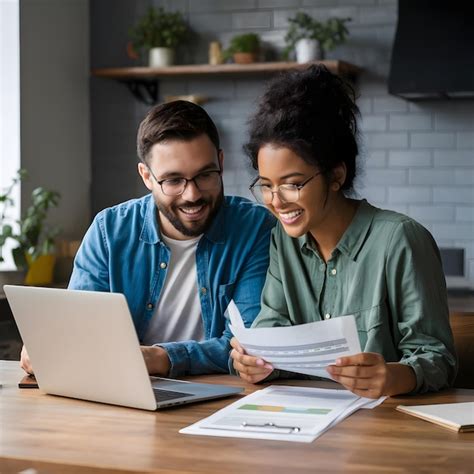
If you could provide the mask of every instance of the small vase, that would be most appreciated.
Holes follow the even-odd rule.
[[[296,57],[298,63],[305,63],[313,61],[320,60],[322,56],[319,42],[317,40],[309,39],[304,38],[299,40],[295,45]]]
[[[170,48],[160,47],[151,48],[149,52],[149,67],[156,68],[169,66],[174,63],[174,50]]]
[[[56,258],[56,255],[42,255],[33,260],[29,254],[26,257],[28,264],[28,270],[25,279],[25,285],[47,285],[52,283],[53,279],[53,275]]]
[[[248,64],[256,62],[257,58],[257,54],[255,53],[246,53],[240,52],[238,53],[234,53],[233,56],[234,62],[237,64]]]

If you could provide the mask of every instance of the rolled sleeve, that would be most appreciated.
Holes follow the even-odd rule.
[[[452,332],[450,327],[446,288],[438,249],[432,237],[427,230],[413,220],[407,220],[400,223],[394,232],[389,246],[387,267],[388,295],[391,313],[396,316],[396,323],[399,335],[398,349],[401,354],[400,363],[408,365],[415,371],[417,382],[415,392],[435,391],[452,385],[456,375],[457,363]]]

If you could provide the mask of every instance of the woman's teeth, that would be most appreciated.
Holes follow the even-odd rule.
[[[287,220],[291,220],[295,218],[300,215],[303,211],[300,209],[301,210],[297,210],[284,213],[279,213],[280,217],[283,219]]]

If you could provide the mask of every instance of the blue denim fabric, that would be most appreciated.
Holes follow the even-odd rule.
[[[262,207],[246,199],[238,197],[226,197],[211,226],[199,242],[196,254],[197,277],[205,340],[200,342],[186,341],[159,343],[168,353],[171,362],[170,377],[188,374],[228,372],[229,341],[231,337],[227,321],[223,314],[230,300],[234,299],[242,315],[246,326],[250,326],[260,310],[260,298],[268,266],[270,234],[275,222],[273,217]],[[75,259],[73,272],[69,284],[70,289],[124,293],[127,300],[139,339],[145,334],[165,280],[168,265],[163,269],[160,264],[169,262],[170,251],[161,239],[155,203],[151,194],[142,198],[131,200],[99,212],[85,236]]]

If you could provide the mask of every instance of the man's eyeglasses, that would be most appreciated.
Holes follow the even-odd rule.
[[[199,191],[207,191],[215,189],[221,186],[222,181],[221,178],[221,170],[210,170],[202,172],[189,179],[184,177],[176,178],[169,178],[161,180],[158,180],[150,168],[148,167],[149,172],[155,180],[160,186],[163,193],[168,196],[179,196],[183,194],[189,182],[192,180]]]
[[[314,178],[323,173],[320,171],[299,184],[283,184],[276,186],[276,190],[273,192],[273,187],[267,184],[259,184],[257,183],[260,178],[258,178],[250,185],[249,189],[257,201],[263,204],[271,204],[273,200],[273,195],[276,193],[281,201],[285,203],[292,203],[298,201],[300,197],[300,190],[309,182]]]

